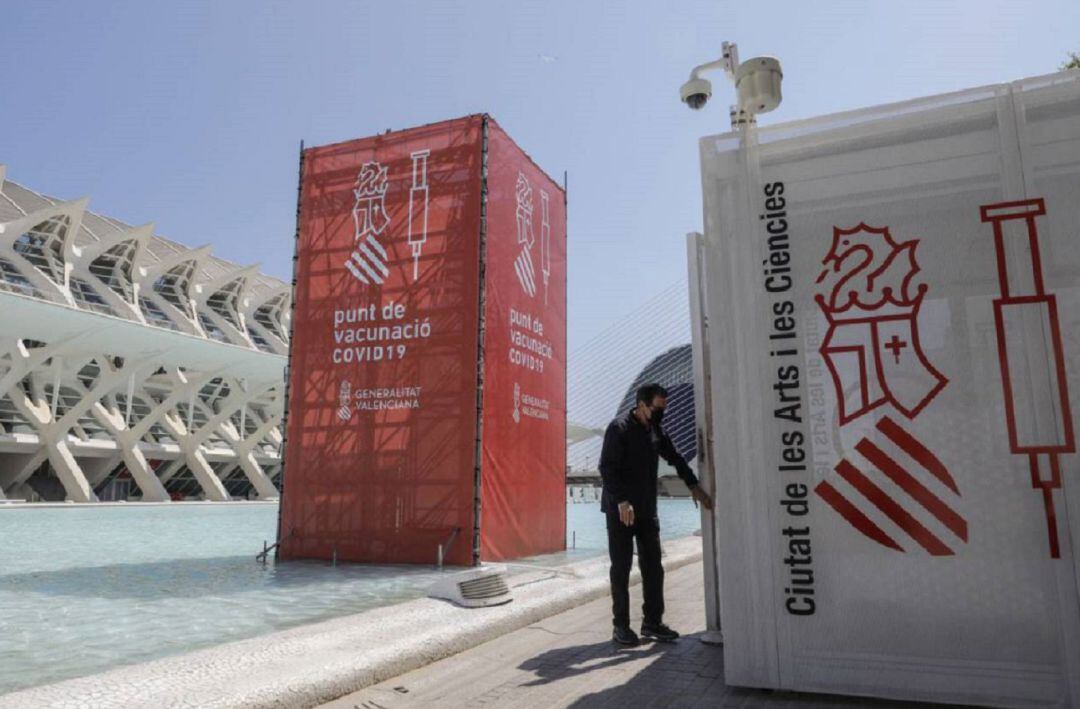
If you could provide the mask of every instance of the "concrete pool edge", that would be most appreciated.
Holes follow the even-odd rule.
[[[209,648],[0,696],[0,708],[35,706],[66,707],[146,707],[185,706],[244,707],[310,707],[329,701],[459,652],[607,594],[607,559],[598,557],[559,566],[560,571],[572,571],[577,578],[557,577],[541,568],[512,575],[515,599],[512,604],[484,609],[462,609],[445,602],[426,598],[384,607]],[[691,536],[664,541],[664,568],[676,569],[702,559],[701,537]]]
[[[35,510],[58,509],[81,510],[98,509],[139,508],[167,508],[180,509],[198,506],[215,507],[244,506],[248,507],[278,505],[280,501],[276,498],[261,500],[235,500],[219,501],[199,500],[154,502],[130,501],[111,501],[86,503],[64,502],[27,502],[19,500],[0,500],[0,510]]]

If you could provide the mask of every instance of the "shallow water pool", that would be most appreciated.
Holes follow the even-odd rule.
[[[276,532],[277,505],[241,502],[232,504],[0,509],[0,693],[83,675],[421,597],[440,572],[431,567],[351,565],[331,566],[323,562],[257,563],[253,557]],[[606,547],[604,520],[597,503],[567,503],[568,540],[576,538],[576,549],[542,558],[544,562],[600,554]],[[689,500],[660,500],[661,527],[664,538],[682,537],[700,528],[700,516]]]

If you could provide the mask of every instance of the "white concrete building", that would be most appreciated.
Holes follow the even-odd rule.
[[[281,430],[290,310],[290,285],[259,273],[256,266],[240,266],[211,256],[209,247],[191,249],[154,235],[154,225],[131,226],[87,210],[88,200],[60,201],[6,180],[0,165],[0,499],[69,501],[270,498],[278,496],[275,481],[281,472]]]

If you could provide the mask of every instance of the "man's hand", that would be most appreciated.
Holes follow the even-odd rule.
[[[634,523],[634,510],[632,506],[629,502],[621,502],[618,504],[619,518],[622,523],[627,526],[632,526]]]
[[[696,485],[690,489],[690,491],[696,507],[699,503],[707,510],[713,510],[713,502],[710,496],[699,486]]]

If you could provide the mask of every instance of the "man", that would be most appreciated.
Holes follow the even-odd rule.
[[[664,624],[663,577],[657,511],[657,477],[659,456],[671,464],[689,488],[696,504],[712,510],[712,500],[698,485],[698,480],[684,459],[676,450],[661,426],[667,402],[667,392],[658,384],[648,384],[637,389],[635,407],[611,422],[605,433],[599,468],[603,480],[602,511],[606,514],[610,561],[610,579],[613,607],[613,640],[621,645],[633,646],[639,644],[639,638],[630,627],[629,608],[629,585],[634,543],[636,539],[644,597],[641,636],[667,642],[675,641],[680,635]]]

